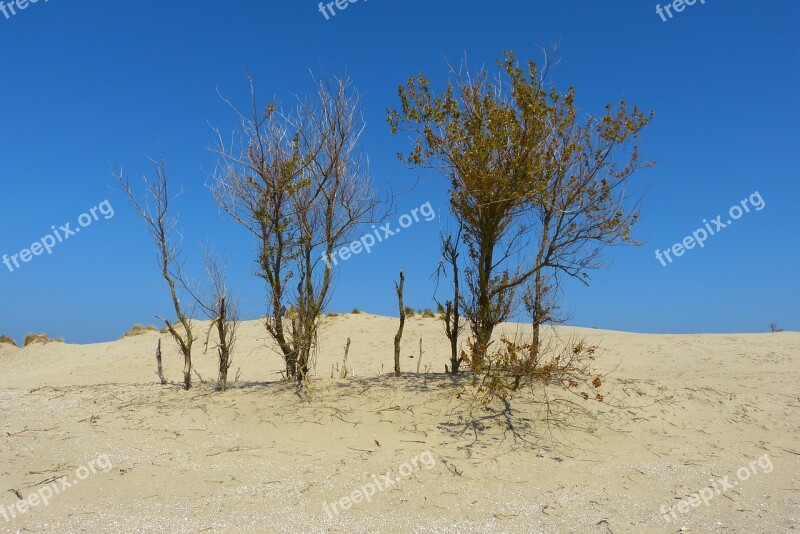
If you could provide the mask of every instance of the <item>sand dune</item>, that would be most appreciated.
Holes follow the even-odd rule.
[[[309,392],[279,381],[282,362],[258,321],[243,323],[231,373],[231,390],[221,395],[212,389],[216,363],[211,353],[194,356],[199,375],[210,381],[186,393],[180,387],[182,362],[167,336],[154,333],[93,345],[46,344],[21,349],[0,344],[0,409],[3,421],[0,452],[0,532],[720,532],[788,532],[800,528],[800,333],[721,335],[649,335],[560,327],[549,332],[562,340],[576,335],[600,346],[595,364],[605,376],[603,390],[606,402],[586,401],[587,414],[556,406],[547,422],[541,391],[523,393],[511,403],[469,413],[455,394],[459,380],[443,374],[449,348],[438,319],[409,319],[402,352],[403,378],[388,377],[397,319],[352,313],[327,319]],[[160,335],[164,344],[165,373],[174,384],[161,387],[155,376],[154,348]],[[16,506],[19,496],[41,495],[43,488],[54,488],[46,506],[41,501],[23,513]],[[331,378],[331,368],[341,363],[347,337],[351,338],[348,379]],[[524,330],[525,325],[505,324],[502,330],[508,334]],[[424,353],[417,374],[420,338]]]

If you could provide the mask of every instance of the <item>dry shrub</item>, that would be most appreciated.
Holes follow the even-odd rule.
[[[427,308],[421,312],[421,316],[424,318],[435,318],[435,314],[433,313],[431,309]]]
[[[468,358],[467,352],[462,351],[462,358],[469,362],[473,375],[471,397],[479,403],[485,406],[496,400],[507,401],[523,387],[541,387],[556,386],[586,400],[591,399],[603,402],[603,395],[597,391],[602,385],[601,377],[593,372],[590,365],[597,348],[578,340],[571,340],[561,349],[512,340],[502,337],[498,349],[488,354],[485,359]],[[468,349],[470,354],[475,354],[470,340]]]
[[[127,332],[123,335],[121,339],[145,334],[151,332],[156,332],[158,331],[156,327],[151,325],[144,325],[136,324]]]
[[[54,342],[63,343],[63,338],[54,339],[50,338],[47,334],[41,333],[33,333],[25,336],[24,342],[24,346],[26,347],[33,344],[45,344]]]
[[[478,440],[482,434],[500,439],[513,437],[514,441],[540,449],[542,438],[557,442],[574,443],[575,433],[594,433],[602,423],[600,415],[612,407],[618,407],[612,393],[600,392],[604,384],[604,376],[595,373],[593,362],[597,348],[575,338],[558,340],[552,339],[546,344],[535,345],[528,342],[503,338],[499,342],[491,344],[484,358],[472,359],[474,339],[469,339],[461,358],[471,373],[455,390],[457,402],[453,412],[454,418],[448,424],[455,437],[470,432]]]
[[[362,312],[356,308],[354,308],[351,312],[351,314],[361,314]]]
[[[8,344],[17,347],[17,345],[14,339],[6,335],[0,335],[0,344]]]

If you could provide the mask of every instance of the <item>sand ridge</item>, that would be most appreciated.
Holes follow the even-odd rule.
[[[97,472],[8,522],[0,515],[0,532],[593,532],[787,532],[800,527],[799,437],[800,427],[800,334],[651,335],[559,327],[550,332],[564,340],[576,335],[600,346],[595,364],[604,375],[605,403],[586,402],[589,413],[566,409],[546,413],[541,392],[523,393],[509,405],[468,413],[454,393],[460,380],[443,374],[449,349],[439,319],[409,318],[402,348],[402,378],[384,376],[392,368],[392,340],[398,320],[364,313],[327,318],[309,392],[280,381],[282,362],[258,320],[243,323],[231,373],[231,390],[221,395],[213,390],[214,355],[195,354],[198,373],[208,381],[187,392],[180,388],[182,362],[167,335],[152,333],[94,345],[46,344],[20,349],[0,344],[0,358],[6,371],[0,378],[0,452],[0,504],[9,507],[55,477],[70,476],[100,454],[107,454],[114,468]],[[726,476],[739,483],[700,505],[666,519],[659,513]],[[165,372],[172,385],[160,386],[155,375],[154,348],[162,337]],[[353,492],[388,475],[393,478],[366,501],[352,502]],[[330,378],[351,337],[348,379]],[[525,331],[525,325],[504,324],[501,330],[509,335]],[[753,462],[766,454],[773,468],[768,472]],[[343,499],[351,505],[332,514],[329,505]],[[755,468],[745,481],[735,475],[750,463]],[[420,337],[424,356],[417,374]],[[419,463],[430,455],[433,465]]]

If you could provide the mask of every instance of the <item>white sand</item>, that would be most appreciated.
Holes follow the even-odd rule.
[[[26,496],[60,475],[74,482],[78,468],[106,453],[114,468],[98,471],[7,523],[0,512],[0,532],[692,532],[786,532],[800,530],[800,334],[684,335],[643,335],[585,329],[558,328],[560,338],[576,334],[602,346],[596,364],[607,376],[601,389],[607,402],[580,402],[595,415],[591,417],[556,407],[551,424],[545,422],[541,395],[526,393],[512,403],[509,415],[500,406],[468,416],[444,367],[450,351],[439,320],[415,318],[408,320],[402,358],[404,378],[380,376],[392,368],[392,342],[398,320],[362,314],[328,318],[309,396],[304,400],[293,385],[278,382],[282,362],[258,321],[243,324],[231,374],[231,390],[219,395],[208,382],[187,393],[180,388],[182,362],[168,337],[162,334],[166,374],[174,384],[161,387],[155,376],[156,333],[95,345],[47,344],[20,349],[0,344],[0,414],[0,503],[6,510],[19,500],[9,489]],[[718,495],[668,522],[658,514],[661,505],[673,505],[726,476],[735,485]],[[398,482],[330,518],[323,508],[389,471]],[[332,364],[341,363],[346,337],[352,338],[349,362],[355,375],[345,380],[330,379]],[[195,365],[205,379],[215,379],[215,356],[203,353],[200,340]],[[424,348],[421,373],[416,373],[420,337]],[[423,464],[427,450],[436,465]],[[503,325],[508,333],[525,325]]]

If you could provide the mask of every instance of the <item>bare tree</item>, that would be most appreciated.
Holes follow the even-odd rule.
[[[400,273],[399,283],[395,283],[396,290],[398,297],[398,301],[400,317],[399,328],[394,338],[394,370],[395,376],[401,376],[400,365],[400,345],[404,327],[406,313],[403,303],[403,291],[405,278],[402,269]]]
[[[311,355],[316,343],[321,314],[329,299],[336,260],[334,251],[354,238],[357,227],[372,220],[377,203],[366,162],[359,152],[359,140],[365,126],[358,110],[360,98],[346,78],[316,83],[317,95],[299,101],[295,111],[281,112],[271,102],[262,112],[258,108],[251,78],[251,109],[245,115],[228,102],[241,121],[238,136],[226,143],[217,129],[218,144],[213,150],[220,158],[213,178],[212,191],[219,206],[254,235],[258,244],[257,275],[266,281],[268,302],[267,331],[279,347],[285,361],[286,376],[301,381],[307,376]],[[290,325],[285,322],[280,310],[285,303],[295,310]]]
[[[436,272],[437,284],[440,276],[447,276],[448,268],[452,273],[453,300],[446,300],[443,307],[444,313],[445,333],[450,343],[451,354],[450,359],[450,366],[445,369],[453,374],[457,374],[463,359],[459,353],[458,346],[458,339],[463,327],[460,314],[461,304],[461,298],[459,284],[459,266],[458,259],[460,254],[459,247],[463,225],[459,224],[458,230],[455,236],[451,234],[441,238],[442,258]]]
[[[180,252],[173,242],[173,236],[178,219],[169,215],[169,206],[171,199],[169,192],[169,177],[164,160],[152,160],[155,177],[151,182],[144,175],[145,193],[143,201],[138,200],[121,168],[113,174],[139,216],[145,223],[156,246],[157,258],[162,278],[167,283],[177,320],[184,332],[179,332],[175,324],[165,319],[161,319],[176,342],[184,358],[184,385],[187,390],[191,388],[192,356],[192,345],[195,338],[192,332],[193,307],[187,310],[182,305],[179,297],[178,286],[184,286],[181,266],[179,262]]]
[[[205,346],[207,351],[211,334],[215,332],[218,357],[218,389],[223,392],[227,390],[227,375],[232,363],[232,354],[235,346],[237,331],[240,323],[239,318],[237,300],[231,295],[226,279],[226,269],[220,260],[210,250],[206,249],[205,254],[205,264],[206,274],[210,287],[211,295],[204,299],[198,298],[197,302],[211,320],[206,337]]]

